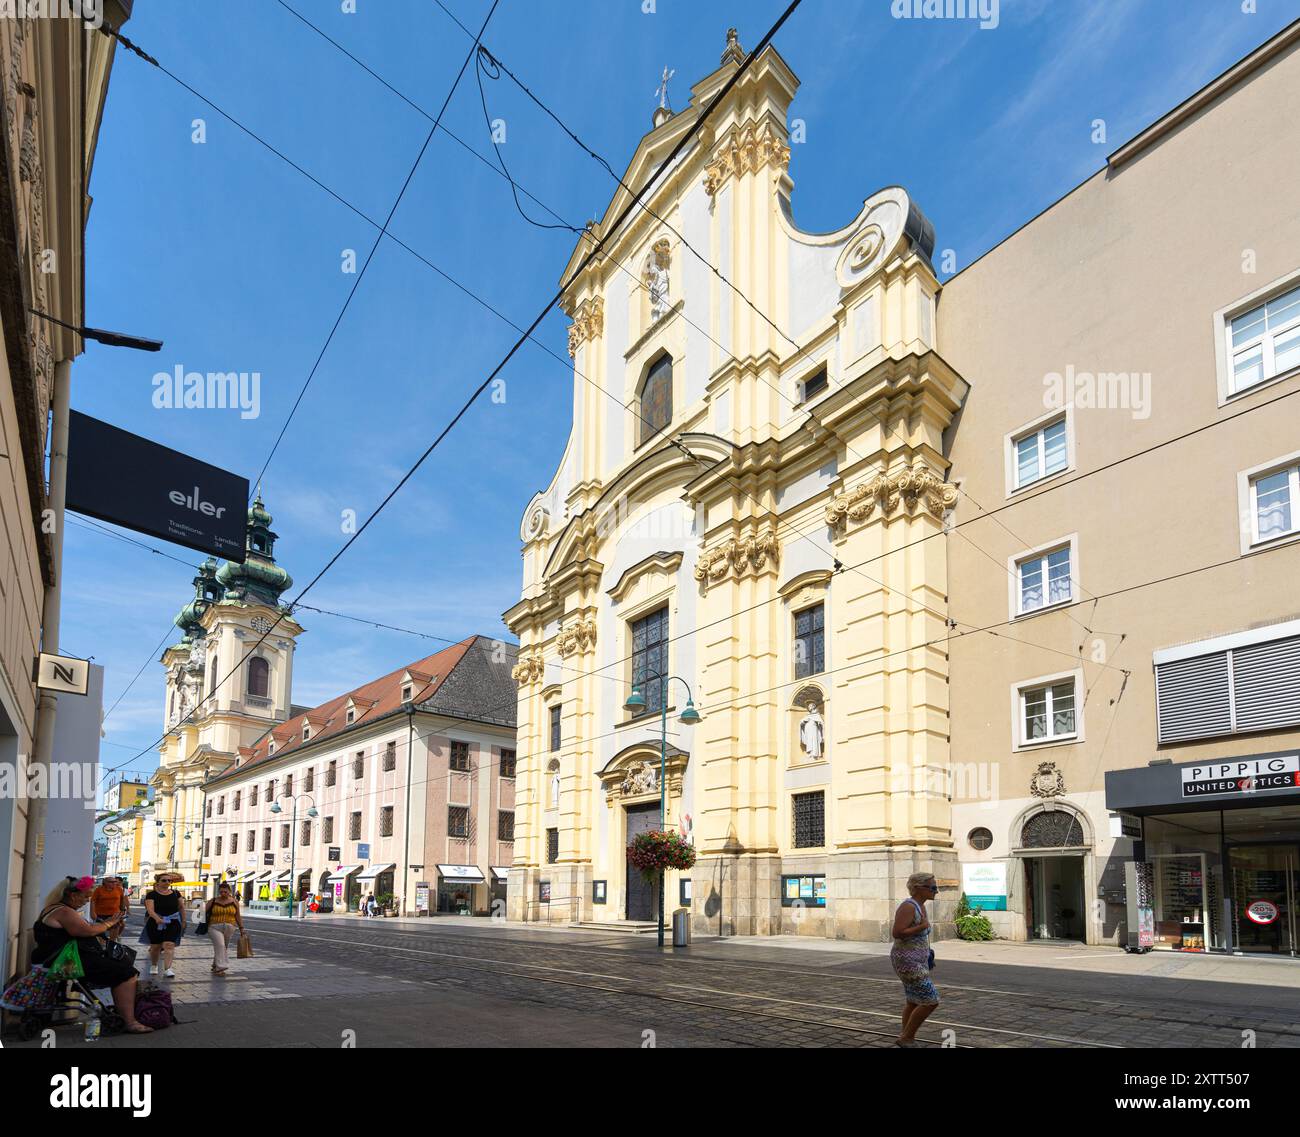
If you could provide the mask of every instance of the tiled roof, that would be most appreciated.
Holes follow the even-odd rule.
[[[509,674],[517,657],[515,646],[480,636],[471,637],[313,707],[302,711],[270,730],[251,747],[241,748],[237,771],[241,774],[253,766],[279,759],[302,745],[315,745],[323,740],[401,709],[402,689],[409,674],[415,681],[411,699],[416,705],[433,712],[515,726],[516,687]],[[348,724],[346,716],[350,701],[356,712],[353,722]],[[310,738],[305,744],[302,735],[304,722],[312,728]],[[269,748],[274,741],[274,754]]]

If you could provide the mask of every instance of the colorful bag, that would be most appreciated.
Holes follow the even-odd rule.
[[[70,938],[60,951],[45,965],[49,971],[63,978],[70,979],[81,979],[85,974],[76,940]]]
[[[135,1006],[135,1017],[138,1022],[155,1030],[163,1029],[177,1022],[174,1012],[170,993],[159,988],[152,988],[138,993]]]
[[[26,975],[15,981],[0,996],[0,1007],[13,1012],[44,1012],[52,1009],[62,995],[64,987],[64,979],[42,966],[36,966]]]
[[[254,954],[249,935],[246,932],[240,936],[237,947],[237,959],[243,959],[252,958]]]

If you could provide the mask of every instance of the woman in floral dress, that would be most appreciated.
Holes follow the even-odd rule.
[[[893,943],[890,956],[893,967],[904,987],[906,1002],[902,1016],[902,1030],[896,1045],[907,1048],[916,1046],[915,1036],[920,1026],[939,1005],[939,997],[930,976],[930,924],[924,908],[925,901],[937,898],[938,884],[932,874],[917,873],[908,878],[909,899],[903,901],[897,909],[892,931]]]

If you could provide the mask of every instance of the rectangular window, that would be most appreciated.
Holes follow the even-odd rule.
[[[204,856],[206,857],[210,855],[210,839],[204,839]]]
[[[311,846],[311,820],[300,820],[300,846]]]
[[[280,845],[281,849],[290,847],[290,825],[286,823],[281,825],[280,840]]]
[[[225,796],[223,795],[218,798],[217,807],[217,812],[219,816],[224,814],[225,800]]]
[[[661,678],[668,674],[668,651],[669,611],[666,606],[631,623],[632,654],[632,687],[639,689],[646,704],[645,713],[659,713],[662,707],[663,685]]]
[[[358,811],[350,814],[349,835],[350,840],[359,840],[361,836],[362,826],[362,814]]]
[[[393,835],[394,813],[394,808],[390,806],[381,807],[380,816],[380,837],[390,837]]]
[[[352,763],[352,772],[354,780],[358,780],[362,778],[364,773],[364,752],[357,752]]]
[[[258,787],[255,785],[250,787],[250,807],[255,807],[258,803]]]
[[[389,741],[386,745],[384,758],[383,769],[386,771],[394,771],[396,767],[396,741]]]
[[[219,836],[216,839],[215,852],[217,856],[220,856],[222,852],[223,838]]]
[[[454,771],[470,772],[470,764],[469,743],[461,741],[451,741],[450,746],[450,769]]]
[[[819,604],[795,614],[795,637],[794,646],[795,678],[802,678],[825,671],[824,624],[824,605]]]
[[[234,795],[232,810],[237,812],[241,807],[241,799],[242,791],[236,791]]]
[[[1014,458],[1014,488],[1019,489],[1066,469],[1068,464],[1067,420],[1063,416],[1054,422],[1013,440]]]
[[[798,848],[823,847],[825,842],[824,791],[813,792],[793,795],[792,802],[793,828],[793,847]]]
[[[213,803],[210,798],[206,803],[206,810],[205,815],[208,819],[212,817],[213,807]]]
[[[1073,598],[1072,546],[1067,544],[1058,548],[1016,561],[1016,574],[1017,592],[1016,615],[1026,614],[1057,605],[1071,602]]]
[[[827,367],[823,366],[803,382],[803,399],[807,401],[828,388],[828,376]]]
[[[559,704],[551,707],[549,712],[550,720],[550,751],[557,751],[561,749],[562,739],[562,726],[561,722],[562,708]]]
[[[559,833],[558,828],[550,828],[546,830],[547,836],[547,863],[557,863],[559,850]]]
[[[498,839],[501,841],[514,841],[514,813],[510,811],[498,811]]]
[[[469,834],[469,807],[457,806],[450,806],[448,810],[448,836],[456,838],[467,838]]]
[[[1230,393],[1235,394],[1300,366],[1300,287],[1295,287],[1232,319],[1227,327]]]
[[[239,837],[238,833],[232,833],[230,840],[230,851],[231,855],[235,855],[238,853],[239,841]]]
[[[276,797],[276,780],[273,779],[268,782],[266,794],[266,799],[269,804],[273,804]]]
[[[1077,738],[1076,683],[1074,677],[1053,684],[1023,688],[1020,692],[1020,704],[1022,729],[1021,744],[1029,744]]]
[[[516,751],[512,749],[503,749],[500,754],[500,777],[512,778],[516,778]]]
[[[327,844],[334,840],[334,816],[328,816],[323,819],[323,826],[322,841]]]
[[[290,774],[286,776],[284,783],[284,794],[288,795],[292,795],[293,791],[293,775]]]
[[[1250,478],[1250,503],[1252,519],[1252,544],[1263,543],[1300,532],[1300,465],[1294,465]]]
[[[264,828],[263,833],[263,850],[270,850],[272,845],[272,830],[269,826]]]
[[[410,684],[403,686],[401,695],[403,703],[411,701],[413,690]]]
[[[1260,629],[1230,637],[1228,644],[1218,650],[1205,651],[1206,643],[1155,653],[1158,742],[1164,744],[1251,731],[1287,729],[1300,726],[1300,634],[1296,634],[1300,621],[1289,621],[1286,625]]]
[[[247,849],[250,853],[256,851],[256,830],[249,830],[247,833]]]
[[[337,770],[336,761],[332,760],[328,762],[325,778],[325,786],[331,787],[336,785],[337,777]]]

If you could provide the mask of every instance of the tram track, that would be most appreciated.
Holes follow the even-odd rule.
[[[898,1013],[728,990],[669,982],[650,989],[625,976],[502,958],[382,943],[372,939],[357,939],[300,930],[259,928],[259,934],[302,942],[368,950],[395,951],[410,956],[440,959],[448,969],[504,975],[550,984],[703,1009],[708,1011],[815,1026],[826,1030],[893,1040],[897,1031],[875,1029],[864,1024],[843,1022],[844,1016],[860,1016],[897,1022]],[[953,1030],[954,1040],[947,1043],[919,1036],[918,1041],[929,1047],[977,1048],[971,1044],[955,1042],[956,1032],[972,1032],[994,1037],[1016,1038],[1047,1046],[1098,1049],[1121,1048],[1111,1044],[1076,1038],[933,1019],[926,1026]],[[713,996],[712,1001],[667,992],[672,989]],[[782,1010],[737,1005],[744,1002],[761,1002]],[[456,942],[483,945],[480,937],[461,937]],[[383,934],[421,936],[425,934],[394,929]],[[511,946],[537,946],[535,941],[513,941]],[[593,954],[597,949],[586,949],[584,954]]]

